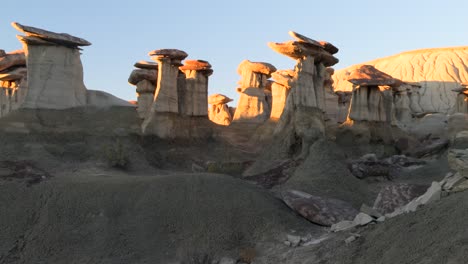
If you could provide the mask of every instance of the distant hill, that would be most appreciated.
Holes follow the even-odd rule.
[[[459,83],[468,82],[468,46],[458,47],[423,49],[405,52],[391,56],[382,58],[351,66],[344,69],[337,70],[333,76],[335,91],[352,91],[352,85],[346,79],[350,72],[359,66],[365,64],[372,65],[379,70],[391,75],[396,78],[409,82],[420,82],[422,86],[420,90],[421,98],[420,104],[424,111],[429,112],[449,112],[455,103],[456,93],[450,90],[459,86]]]

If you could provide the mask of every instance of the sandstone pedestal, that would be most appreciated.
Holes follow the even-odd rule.
[[[207,61],[199,60],[187,60],[184,65],[179,68],[185,75],[185,90],[179,94],[179,99],[183,102],[180,107],[181,113],[190,116],[208,116],[208,111],[207,107],[208,101],[208,78],[213,72],[210,65]]]
[[[233,122],[241,122],[258,123],[260,124],[267,120],[270,116],[270,109],[265,92],[267,85],[267,80],[276,69],[274,66],[268,63],[260,62],[251,62],[245,59],[239,66],[237,71],[241,76],[240,87],[236,89],[240,94],[240,96],[237,108],[233,118]]]
[[[83,69],[80,57],[80,46],[92,45],[85,40],[66,34],[60,34],[31,27],[21,25],[17,23],[11,23],[14,27],[25,34],[27,36],[18,36],[19,40],[23,43],[26,56],[28,71],[27,75],[28,85],[28,91],[21,108],[46,109],[63,109],[87,105],[86,88],[83,82]]]

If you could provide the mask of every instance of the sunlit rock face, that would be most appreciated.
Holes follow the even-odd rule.
[[[433,112],[448,113],[455,105],[457,94],[452,92],[451,90],[458,87],[460,83],[468,82],[468,47],[455,47],[453,48],[439,48],[418,50],[401,53],[396,55],[374,60],[357,65],[354,65],[336,72],[333,76],[335,91],[352,91],[352,84],[347,81],[348,75],[355,69],[364,64],[373,66],[377,69],[396,78],[406,82],[419,82],[421,86],[419,90],[421,112],[428,113]]]
[[[275,130],[275,135],[283,135],[285,143],[288,140],[290,146],[297,145],[301,146],[300,156],[305,157],[311,144],[319,138],[323,137],[325,133],[324,114],[326,111],[326,101],[325,88],[331,72],[327,68],[337,63],[338,59],[333,56],[338,50],[335,46],[327,42],[316,41],[292,31],[288,33],[296,40],[282,43],[268,43],[269,47],[281,54],[290,57],[296,61],[296,65],[294,69],[294,73],[289,75],[292,80],[287,80],[286,84],[291,86],[286,102],[277,126]],[[275,81],[280,84],[285,83],[276,78]],[[278,112],[275,108],[275,116],[278,116]],[[276,99],[273,95],[273,101]]]
[[[208,97],[208,102],[210,105],[208,112],[209,116],[209,118],[212,122],[217,124],[226,126],[230,124],[232,120],[232,116],[230,112],[229,108],[227,104],[233,100],[224,95],[220,94],[214,94]]]
[[[22,50],[6,53],[2,50],[0,50],[0,117],[4,116],[13,110],[17,109],[23,103],[27,90],[27,74],[25,54]]]
[[[268,84],[267,80],[276,69],[273,65],[263,62],[252,62],[244,59],[238,67],[238,73],[241,77],[240,86],[237,90],[240,94],[240,96],[236,111],[233,118],[233,122],[239,122],[262,123],[267,120],[270,116],[271,109],[270,108],[265,90]]]
[[[185,60],[184,65],[179,68],[185,75],[185,89],[179,90],[180,112],[183,114],[190,116],[208,116],[208,111],[207,107],[208,99],[208,79],[210,75],[212,75],[213,71],[209,62],[202,60]]]
[[[271,87],[272,99],[272,105],[271,110],[270,119],[275,120],[279,120],[283,112],[286,105],[287,98],[289,94],[290,90],[293,85],[293,79],[296,73],[292,70],[280,70],[272,73],[272,77],[274,81]]]
[[[64,109],[74,107],[84,106],[87,104],[86,93],[86,88],[83,82],[83,69],[80,57],[80,46],[92,45],[85,40],[66,34],[60,34],[32,27],[21,25],[17,23],[11,23],[15,28],[25,34],[25,36],[18,36],[19,40],[23,43],[26,56],[26,60],[28,69],[27,77],[28,83],[28,92],[20,108],[45,109]]]

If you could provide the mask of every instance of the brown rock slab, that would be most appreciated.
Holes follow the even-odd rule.
[[[21,53],[17,52],[19,53],[14,53],[12,54],[8,53],[1,57],[0,58],[0,71],[3,71],[12,67],[17,66],[25,66],[26,64],[26,58],[24,52]]]
[[[225,104],[230,102],[234,100],[226,96],[221,94],[214,94],[208,97],[208,104],[215,105],[221,104]]]
[[[377,70],[374,66],[370,65],[363,65],[351,72],[347,79],[350,82],[355,85],[366,86],[382,86],[386,85],[391,86],[400,86],[402,82],[399,80],[381,71]]]
[[[19,80],[23,78],[27,75],[27,68],[25,67],[19,67],[11,70],[3,71],[5,72],[0,72],[0,81],[14,81]]]
[[[382,214],[388,214],[394,212],[396,209],[405,205],[412,201],[413,199],[418,197],[424,194],[429,186],[427,185],[403,184],[393,184],[385,187],[380,191],[374,203],[373,208]]]
[[[257,73],[266,74],[264,75],[269,75],[276,71],[276,67],[269,63],[263,62],[252,62],[248,60],[243,60],[239,65],[237,70],[238,74],[242,75],[242,70],[245,70]]]
[[[322,62],[326,67],[333,66],[340,61],[330,53],[324,50],[321,46],[319,47],[315,45],[306,42],[290,41],[289,42],[279,43],[269,42],[268,46],[275,51],[281,54],[289,57],[295,60],[301,59],[307,56],[312,56],[318,62]]]
[[[148,69],[157,70],[158,68],[158,64],[154,62],[146,61],[139,61],[134,64],[134,67],[141,69]]]
[[[336,46],[326,41],[319,41],[320,45],[328,52],[332,54],[336,54],[339,50]]]
[[[202,60],[186,60],[185,62],[184,60],[184,65],[178,68],[183,71],[186,70],[197,70],[195,71],[207,70],[211,69],[212,66],[211,65],[208,61]]]
[[[303,35],[293,31],[289,31],[288,34],[296,40],[300,42],[304,42],[310,44],[311,44],[317,47],[323,48],[322,44],[321,43],[317,41],[307,37]]]
[[[29,37],[35,37],[51,42],[64,45],[79,46],[88,46],[92,44],[84,39],[70,35],[66,33],[57,33],[38,28],[29,26],[22,25],[16,22],[12,22],[12,26],[16,29],[24,34]]]
[[[137,69],[133,70],[128,79],[128,82],[133,85],[137,85],[140,81],[145,80],[147,80],[151,82],[152,83],[156,83],[157,77],[158,72],[156,70],[144,69]]]
[[[295,72],[292,70],[279,70],[271,74],[272,77],[275,82],[279,84],[288,88],[290,89],[292,80],[295,75]]]
[[[336,223],[346,220],[353,220],[359,212],[348,203],[341,200],[330,198],[326,198],[312,195],[296,190],[287,190],[282,193],[282,199],[289,207],[308,220],[319,225],[330,226]]]
[[[149,51],[149,56],[162,57],[167,57],[173,59],[181,60],[185,59],[188,55],[187,53],[181,50],[175,49],[161,49],[157,50],[154,50],[150,52]]]

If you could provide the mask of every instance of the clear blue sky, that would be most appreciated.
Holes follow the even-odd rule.
[[[84,66],[85,82],[88,89],[104,90],[124,99],[135,100],[135,88],[126,82],[136,60],[149,60],[148,52],[155,49],[168,48],[182,49],[188,53],[190,59],[206,59],[213,65],[214,73],[210,78],[209,93],[223,93],[237,100],[236,84],[239,79],[235,69],[242,60],[265,61],[273,64],[279,69],[293,68],[294,61],[272,51],[266,44],[270,41],[280,42],[290,40],[287,31],[293,30],[315,39],[329,41],[341,49],[336,56],[341,60],[335,69],[408,50],[423,48],[468,45],[468,0],[424,1],[407,0],[379,1],[375,0],[331,1],[274,1],[239,0],[235,1],[213,0],[203,1],[173,0],[169,1],[151,0],[130,1],[84,0],[75,1],[57,0],[30,0],[18,1],[2,1],[0,20],[1,49],[8,51],[22,48],[15,36],[18,32],[9,25],[13,21],[57,32],[63,32],[84,38],[94,44],[84,48],[82,58]]]

